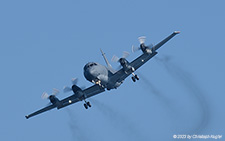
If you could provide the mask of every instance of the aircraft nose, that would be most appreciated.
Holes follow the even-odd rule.
[[[98,73],[94,67],[93,67],[88,70],[90,75],[96,77],[98,76]]]
[[[84,70],[84,74],[85,78],[91,82],[93,81],[91,80],[95,80],[98,74],[94,68],[88,68]]]

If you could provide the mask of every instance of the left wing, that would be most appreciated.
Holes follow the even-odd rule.
[[[140,67],[150,59],[158,53],[156,52],[155,52],[150,55],[146,53],[143,54],[130,63],[130,66],[134,67],[135,71],[136,70]],[[125,73],[123,69],[121,69],[113,75],[111,79],[112,81],[121,82],[133,72],[131,71],[130,71],[126,73]]]
[[[136,70],[140,67],[150,59],[156,55],[158,53],[154,51],[158,50],[162,45],[163,45],[167,42],[177,34],[181,33],[178,31],[176,31],[174,32],[163,40],[154,46],[153,47],[152,49],[154,52],[150,54],[145,53],[140,56],[129,64],[134,67],[135,71]]]
[[[59,100],[57,104],[53,104],[48,106],[33,113],[24,117],[28,118],[27,119],[34,116],[50,110],[54,108],[60,109],[70,105],[79,101],[81,101],[85,99],[98,94],[105,91],[105,89],[98,85],[94,85],[90,87],[83,90],[82,93],[83,91],[83,96],[81,97],[79,97],[75,94],[72,95],[60,101]]]
[[[152,50],[154,51],[150,54],[146,53],[144,53],[140,56],[131,62],[132,63],[128,64],[136,70],[157,54],[156,50],[158,49],[172,38],[176,35],[180,33],[179,31],[176,31],[174,32],[163,40],[154,46],[153,46]],[[131,71],[129,71],[125,73],[123,69],[121,69],[115,73],[112,77],[112,81],[121,82],[133,72]]]

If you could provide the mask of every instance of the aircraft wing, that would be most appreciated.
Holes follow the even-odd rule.
[[[163,40],[153,47],[155,51],[156,50],[158,49],[167,42],[176,35],[180,33],[180,31],[174,31],[173,33]]]
[[[50,105],[33,113],[24,117],[28,118],[27,119],[31,117],[42,113],[52,109],[56,107],[56,105],[52,105],[54,104]]]
[[[154,46],[153,47],[154,52],[151,54],[145,53],[140,56],[131,62],[130,65],[132,68],[133,66],[135,70],[136,70],[157,54],[156,50],[158,49],[172,38],[177,34],[181,33],[178,31],[176,31],[174,32],[163,40]],[[125,78],[129,76],[132,72],[130,71],[126,73],[122,70],[124,69],[121,69],[115,73],[113,77],[112,75],[112,81],[122,82]]]
[[[135,68],[135,70],[136,70],[149,60],[157,54],[157,52],[154,52],[151,54],[150,55],[145,53],[140,56],[136,59],[129,64]],[[172,38],[177,34],[181,33],[178,31],[176,31],[174,32],[163,40],[154,46],[153,45],[153,50],[156,51],[158,49]]]
[[[84,100],[84,98],[88,98],[98,94],[105,91],[105,89],[98,85],[94,85],[90,87],[83,90],[84,97],[80,98],[75,95],[70,96],[62,100],[61,99],[62,106],[61,106],[57,109],[63,108],[79,101]]]
[[[136,70],[140,67],[150,59],[158,53],[156,52],[152,53],[151,55],[147,54],[143,54],[130,63],[131,66],[134,67],[135,71]],[[121,69],[115,73],[112,77],[112,79],[111,77],[112,81],[122,82],[125,78],[129,76],[132,72],[130,71],[127,73],[124,72],[123,69]]]
[[[88,98],[92,96],[96,95],[104,91],[105,91],[105,89],[98,85],[94,85],[90,87],[83,90],[84,97],[79,97],[75,94],[72,95],[62,100],[60,100],[58,106],[57,104],[53,104],[48,106],[33,113],[24,117],[28,118],[27,119],[34,116],[50,110],[54,108],[60,109],[70,105],[79,101],[84,100],[84,98]]]
[[[102,87],[96,84],[82,91],[84,92],[84,93],[87,97],[88,99],[90,97],[98,94],[105,91],[106,90]]]

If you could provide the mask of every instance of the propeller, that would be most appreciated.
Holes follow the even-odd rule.
[[[142,37],[138,37],[138,39],[140,43],[141,44],[145,43],[146,37],[144,36],[140,36]]]
[[[59,90],[55,88],[53,88],[53,90],[52,94],[50,95],[46,92],[44,92],[41,96],[42,99],[50,99],[48,98],[52,95],[55,96],[59,93]]]
[[[120,58],[116,56],[117,55],[114,55],[111,60],[113,62],[119,62]],[[129,56],[129,52],[125,51],[124,50],[122,57],[121,58],[127,58]]]
[[[133,44],[132,46],[132,51],[133,53],[138,51],[142,48],[138,47],[135,47]]]
[[[114,62],[119,62],[120,64],[117,68],[116,70],[119,70],[122,66],[120,60],[121,62],[121,58],[125,58],[124,59],[128,57],[129,56],[129,52],[125,51],[124,50],[122,57],[120,58],[115,55],[112,57],[111,61]]]
[[[65,93],[72,91],[72,88],[67,86],[64,86],[63,91]]]
[[[144,36],[142,36],[138,38],[140,44],[144,44],[145,43],[146,37]],[[135,47],[133,44],[132,47],[132,51],[133,53],[138,51],[141,50],[141,46],[139,47]],[[145,47],[151,48],[155,45],[151,44]],[[145,46],[146,45],[144,45],[144,46]]]
[[[65,93],[72,91],[72,87],[64,86],[63,91]],[[78,81],[78,78],[72,78],[71,81],[72,85],[76,85]]]
[[[63,91],[65,93],[72,91],[72,87],[64,86]],[[71,81],[72,85],[77,85],[78,81],[78,78],[72,78]],[[85,89],[85,86],[83,86],[79,88],[83,89],[81,90]]]
[[[78,81],[78,78],[72,78],[71,81],[73,85],[76,85]]]

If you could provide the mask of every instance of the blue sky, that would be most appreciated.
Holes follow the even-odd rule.
[[[224,8],[225,2],[221,0],[214,1],[174,0],[170,1],[162,0],[152,1],[144,0],[134,1],[119,0],[109,1],[98,0],[92,1],[70,0],[66,1],[52,0],[46,1],[42,0],[36,1],[20,0],[0,1],[0,57],[1,71],[0,75],[1,95],[1,102],[0,139],[5,141],[14,140],[32,141],[47,140],[66,140],[70,141],[105,140],[111,141],[120,140],[173,140],[173,134],[205,134],[224,135],[225,118],[224,107],[225,92],[224,88],[225,80],[225,39],[225,12]],[[62,94],[62,86],[71,85],[70,79],[75,77],[79,79],[79,86],[91,86],[92,84],[86,81],[83,75],[83,66],[90,61],[105,63],[100,53],[100,48],[102,48],[109,60],[114,54],[120,56],[124,50],[131,52],[131,45],[138,45],[138,37],[143,35],[147,37],[146,44],[156,44],[177,29],[182,32],[158,50],[158,55],[137,71],[141,80],[135,83],[128,77],[124,84],[116,90],[107,91],[90,99],[93,106],[90,110],[85,110],[82,101],[59,111],[55,109],[51,111],[30,119],[26,120],[24,116],[47,105],[49,101],[39,98],[44,91],[51,93],[53,87],[61,91],[58,97],[62,99],[72,93]],[[141,52],[131,53],[127,59],[130,61],[137,57]],[[119,65],[112,63],[115,68]]]

